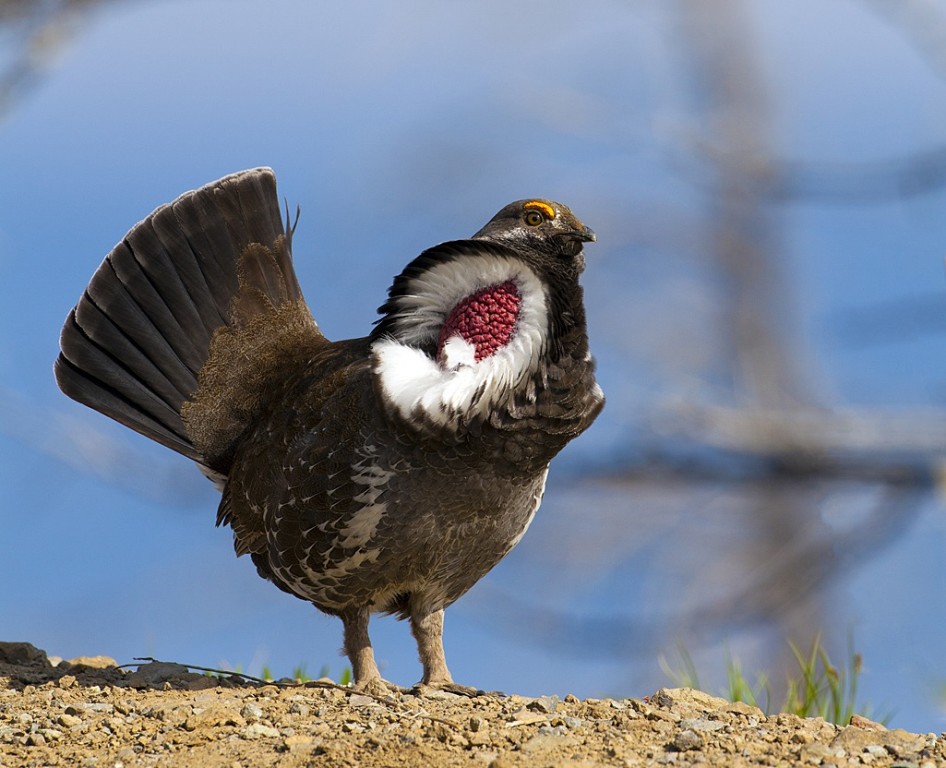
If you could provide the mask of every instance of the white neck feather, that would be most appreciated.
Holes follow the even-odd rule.
[[[396,299],[398,307],[392,334],[372,344],[373,369],[379,380],[387,405],[406,421],[418,415],[443,426],[486,414],[490,408],[505,397],[535,371],[546,346],[548,333],[547,298],[543,284],[531,269],[516,259],[486,255],[470,255],[435,265],[410,281],[409,289]],[[452,309],[464,298],[478,291],[508,281],[514,281],[521,298],[516,327],[508,343],[493,354],[476,363],[467,343],[458,337],[448,340],[444,349],[446,366],[422,350],[436,348],[442,326]]]

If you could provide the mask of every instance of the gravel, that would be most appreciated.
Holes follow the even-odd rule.
[[[127,768],[131,766],[219,767],[296,766],[470,766],[474,768],[575,768],[667,766],[801,766],[899,768],[931,768],[946,764],[946,739],[888,728],[861,717],[846,727],[785,714],[768,717],[756,708],[687,689],[664,689],[645,699],[579,699],[573,695],[528,697],[490,692],[468,697],[446,692],[394,691],[380,698],[321,682],[299,685],[263,684],[199,674],[182,665],[153,662],[127,672],[105,657],[59,661],[26,643],[0,643],[0,766],[80,766],[84,768]]]

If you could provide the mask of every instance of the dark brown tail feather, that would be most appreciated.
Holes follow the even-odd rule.
[[[61,337],[61,353],[55,364],[56,380],[65,394],[207,467],[207,459],[195,446],[181,417],[181,407],[194,394],[216,330],[234,323],[232,312],[239,306],[238,323],[246,321],[250,303],[261,312],[290,300],[303,299],[288,251],[291,232],[285,234],[272,170],[261,168],[230,175],[162,206],[133,228],[100,265],[83,296],[67,318]],[[272,254],[269,259],[250,258],[253,269],[252,289],[263,301],[236,300],[241,284],[248,285],[240,256],[260,250],[247,248],[257,243]],[[223,473],[226,467],[209,467]]]

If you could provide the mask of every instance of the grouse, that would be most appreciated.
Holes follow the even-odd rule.
[[[409,620],[423,668],[422,685],[452,686],[442,646],[443,612],[519,543],[541,502],[550,460],[592,423],[604,405],[588,343],[580,275],[584,267],[583,244],[596,238],[563,204],[537,198],[508,204],[471,238],[442,243],[421,253],[395,277],[374,328],[367,337],[331,342],[322,334],[305,303],[291,260],[291,242],[296,222],[284,224],[272,170],[260,168],[229,175],[160,207],[130,230],[103,261],[65,323],[54,375],[65,394],[193,460],[222,492],[216,524],[231,526],[237,555],[250,555],[261,577],[343,621],[345,650],[360,688],[383,686],[368,635],[369,615],[384,611]]]

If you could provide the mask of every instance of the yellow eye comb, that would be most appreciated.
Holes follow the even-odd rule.
[[[524,208],[527,210],[532,209],[538,210],[550,220],[555,218],[555,211],[548,203],[538,200],[532,200],[524,204]]]

